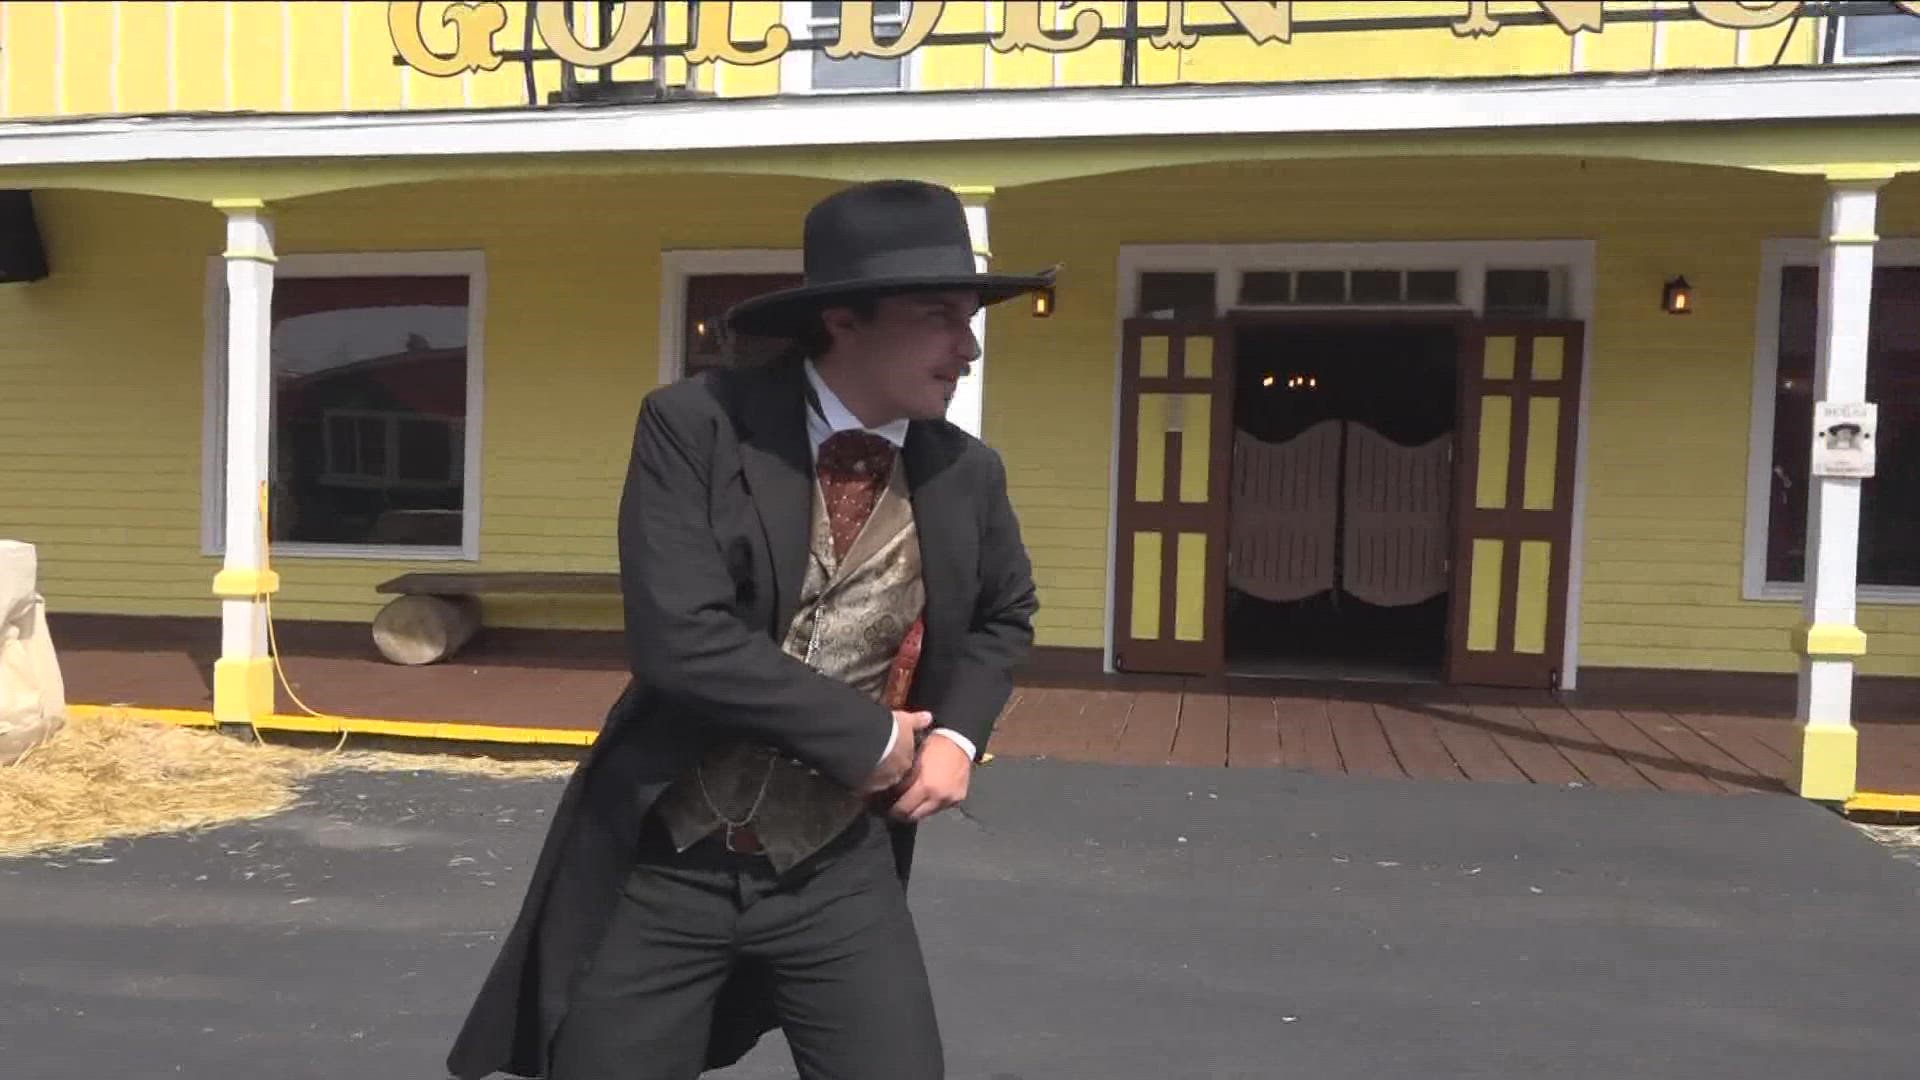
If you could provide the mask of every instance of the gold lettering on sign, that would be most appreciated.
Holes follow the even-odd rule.
[[[1548,13],[1566,34],[1576,34],[1583,30],[1600,33],[1604,28],[1604,5],[1602,0],[1538,0],[1540,7]]]
[[[1293,3],[1270,0],[1225,0],[1224,4],[1229,14],[1257,45],[1276,40],[1285,43],[1291,43]]]
[[[1185,26],[1185,0],[1168,0],[1166,22],[1162,29],[1148,40],[1154,49],[1187,49],[1197,45],[1199,37]]]
[[[1756,6],[1743,0],[1692,0],[1693,9],[1706,22],[1723,28],[1745,30],[1768,28],[1788,20],[1799,11],[1802,5],[1801,0],[1774,0]]]
[[[693,65],[717,61],[746,66],[752,66],[778,60],[793,42],[791,32],[779,22],[770,27],[765,38],[757,47],[743,47],[733,40],[731,22],[732,4],[706,3],[699,6],[697,27],[692,44],[684,55],[686,63]]]
[[[829,58],[837,60],[855,57],[900,58],[922,45],[937,25],[947,0],[916,0],[911,7],[911,14],[898,40],[891,44],[880,44],[874,33],[872,0],[847,0],[841,7],[838,38],[823,51]]]
[[[397,53],[409,66],[428,76],[451,77],[470,71],[492,71],[500,65],[501,59],[491,39],[507,26],[508,16],[503,3],[488,0],[480,3],[456,3],[448,6],[442,16],[442,25],[453,27],[454,34],[452,54],[435,53],[427,44],[420,24],[423,2],[397,2],[389,4],[388,15],[390,35]]]
[[[1470,0],[1467,13],[1465,17],[1452,23],[1451,28],[1455,35],[1461,37],[1475,37],[1492,36],[1498,32],[1501,25],[1499,20],[1489,11],[1489,0]]]
[[[560,0],[542,0],[534,6],[537,29],[548,47],[561,61],[575,66],[592,68],[615,63],[636,52],[645,40],[655,21],[657,0],[629,0],[616,9],[620,14],[619,28],[603,47],[589,47],[576,37],[566,18],[567,3]]]
[[[1004,23],[1003,30],[989,41],[995,51],[1006,53],[1032,48],[1051,53],[1073,52],[1085,48],[1095,40],[1103,27],[1103,20],[1097,11],[1083,8],[1075,13],[1070,37],[1057,38],[1041,27],[1040,18],[1041,3],[1035,2],[1007,3],[1003,9]]]
[[[1564,32],[1570,35],[1583,31],[1603,31],[1605,17],[1603,0],[1536,0],[1537,6],[1547,13]],[[1467,15],[1450,25],[1454,35],[1462,37],[1487,37],[1498,33],[1502,25],[1501,21],[1490,9],[1489,0],[1470,0]]]

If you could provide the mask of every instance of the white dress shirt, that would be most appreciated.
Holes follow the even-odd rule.
[[[804,366],[806,376],[815,394],[819,408],[807,408],[807,426],[812,454],[816,463],[820,447],[831,435],[848,430],[862,430],[881,436],[898,448],[904,447],[910,422],[903,418],[877,427],[867,428],[849,411],[820,376],[812,360],[806,360]],[[967,737],[951,729],[933,728],[933,733],[949,738],[965,752],[970,760],[977,757],[976,747]],[[890,730],[884,750],[876,761],[884,761],[893,748],[898,732],[897,725]]]

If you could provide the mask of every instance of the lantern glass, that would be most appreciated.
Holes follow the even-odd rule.
[[[1693,289],[1684,277],[1677,277],[1667,282],[1663,294],[1663,310],[1670,314],[1680,315],[1691,314],[1693,310]]]

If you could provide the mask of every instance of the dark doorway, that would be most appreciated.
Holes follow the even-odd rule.
[[[1452,538],[1450,506],[1456,420],[1456,330],[1446,323],[1356,322],[1275,322],[1244,325],[1236,334],[1233,473],[1226,622],[1227,663],[1232,673],[1291,677],[1425,681],[1440,679],[1445,656]]]

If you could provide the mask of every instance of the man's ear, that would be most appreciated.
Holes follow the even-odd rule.
[[[820,314],[821,326],[830,340],[836,340],[840,337],[852,334],[861,322],[852,308],[845,306],[832,306],[823,309]]]
[[[852,322],[852,313],[848,308],[841,306],[832,306],[821,309],[818,316],[823,329],[831,332],[837,330],[843,333],[850,329]]]

